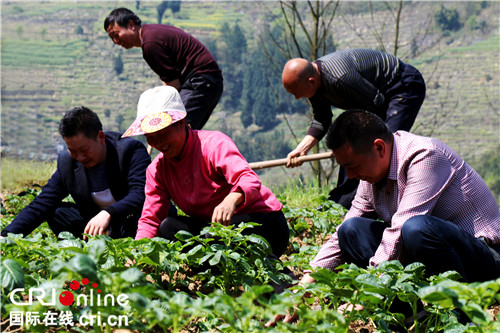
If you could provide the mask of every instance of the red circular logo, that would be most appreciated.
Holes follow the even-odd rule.
[[[77,290],[78,289],[80,285],[78,281],[74,280],[70,282],[70,289],[75,290]]]
[[[59,300],[62,305],[67,306],[71,305],[74,301],[74,296],[71,292],[67,291],[65,291],[61,293],[59,297]]]

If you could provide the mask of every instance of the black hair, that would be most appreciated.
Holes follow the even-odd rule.
[[[105,19],[104,24],[104,28],[106,32],[110,24],[112,24],[116,22],[119,26],[123,27],[127,27],[130,20],[132,20],[135,26],[141,26],[141,20],[135,13],[128,9],[123,7],[121,8],[117,8],[111,11],[109,15]]]
[[[355,154],[364,154],[370,152],[373,142],[378,138],[391,143],[393,142],[393,136],[391,131],[380,117],[373,113],[364,110],[352,109],[344,112],[338,116],[330,127],[326,139],[327,148],[334,150],[341,148],[345,143],[349,143]]]
[[[91,139],[95,139],[100,131],[102,131],[102,124],[97,114],[91,110],[83,106],[79,107],[76,107],[69,111],[65,113],[59,124],[59,133],[63,138],[72,137],[79,134],[79,133],[83,133],[86,137]]]

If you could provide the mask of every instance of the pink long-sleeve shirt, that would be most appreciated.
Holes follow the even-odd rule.
[[[403,225],[410,217],[421,215],[431,215],[451,222],[464,229],[476,238],[483,237],[492,245],[500,245],[500,211],[492,193],[482,179],[460,156],[444,143],[436,139],[418,136],[404,131],[399,131],[394,134],[394,143],[388,176],[384,183],[372,184],[361,180],[351,208],[343,220],[355,217],[377,217],[390,225],[384,231],[381,243],[369,263],[373,267],[384,261],[400,259],[402,248],[400,231]],[[338,242],[337,231],[324,245],[310,265],[314,267],[333,269],[344,262]]]
[[[160,153],[147,169],[145,191],[146,197],[141,218],[139,219],[136,239],[156,237],[160,223],[168,216],[169,207],[171,198],[183,212],[190,216],[210,222],[214,208],[221,203],[229,193],[238,191],[244,194],[244,202],[237,206],[235,214],[246,214],[256,212],[266,213],[281,210],[282,205],[270,190],[262,184],[256,173],[252,170],[231,139],[221,132],[190,129],[188,138],[179,159],[169,159]]]

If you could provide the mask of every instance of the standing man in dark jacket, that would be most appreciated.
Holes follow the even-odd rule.
[[[294,150],[289,153],[287,167],[294,167],[301,164],[297,157],[306,154],[325,136],[332,121],[332,106],[343,110],[354,109],[364,109],[377,115],[383,119],[392,132],[399,130],[409,131],[413,124],[425,97],[426,87],[423,77],[417,69],[410,65],[405,63],[395,56],[379,51],[364,49],[353,49],[335,52],[320,58],[313,62],[300,58],[296,58],[287,62],[282,72],[282,81],[286,90],[298,99],[304,97],[308,98],[312,106],[313,120],[305,137]],[[355,179],[348,179],[344,169],[340,167],[337,187],[330,192],[330,199],[349,209],[359,182]]]
[[[58,156],[57,169],[40,193],[7,227],[2,230],[1,235],[5,236],[9,233],[28,235],[45,220],[56,235],[63,231],[69,231],[79,238],[83,233],[94,235],[109,234],[112,238],[135,237],[137,225],[145,198],[144,190],[145,184],[145,171],[151,160],[143,143],[129,138],[121,138],[121,134],[113,132],[103,132],[101,123],[96,113],[84,107],[78,107],[66,113],[60,122],[59,131],[69,149]],[[61,202],[69,193],[76,203]]]
[[[160,78],[164,85],[172,86],[178,90],[187,112],[186,120],[192,129],[202,129],[216,106],[223,92],[223,79],[221,71],[214,57],[202,43],[191,35],[174,26],[157,24],[142,24],[141,19],[133,12],[126,8],[116,8],[106,18],[104,22],[104,28],[114,43],[128,49],[135,47],[141,47],[143,51],[143,58],[151,68]]]

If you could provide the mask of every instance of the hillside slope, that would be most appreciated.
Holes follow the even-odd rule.
[[[2,44],[1,73],[2,110],[1,139],[3,152],[15,156],[44,159],[54,157],[61,141],[57,133],[57,123],[64,112],[75,106],[84,105],[96,111],[100,116],[106,129],[122,130],[135,118],[136,103],[141,92],[161,83],[143,60],[139,49],[125,50],[112,44],[102,27],[102,22],[111,9],[122,6],[135,10],[135,2],[90,2],[86,1],[66,2],[21,2],[11,1],[1,3]],[[489,22],[484,31],[463,28],[461,33],[441,38],[432,24],[429,31],[422,30],[442,3],[449,7],[468,8],[462,2],[415,2],[405,3],[402,13],[400,57],[419,68],[426,80],[428,88],[426,99],[413,130],[417,133],[440,138],[470,161],[474,161],[484,152],[500,143],[499,86],[500,81],[498,20],[500,3],[491,1],[488,7],[477,15],[477,21]],[[233,1],[229,2],[182,2],[181,10],[174,18],[169,12],[162,22],[179,26],[202,40],[209,37],[216,38],[223,23],[239,23],[246,33],[250,44],[255,44],[254,36],[263,20],[263,13],[278,12],[278,2]],[[331,35],[340,49],[361,47],[378,48],[373,26],[384,21],[390,13],[381,11],[374,18],[367,12],[355,12],[351,9],[364,5],[342,3]],[[228,125],[234,131],[248,135],[254,133],[241,127],[238,110],[224,110],[220,104],[207,125],[208,129],[224,130]],[[276,182],[307,176],[307,167],[300,170],[280,170],[270,171],[269,181]],[[145,23],[156,23],[156,2],[142,2],[137,12]],[[300,138],[306,129],[308,120],[305,116],[294,115],[289,120]],[[118,55],[124,60],[123,74],[116,75],[113,61]],[[381,34],[387,42],[388,52],[393,47],[390,42],[393,33],[388,24]],[[415,57],[410,57],[411,44],[416,35],[421,49]],[[295,144],[288,132],[287,126],[283,122],[275,129],[288,133],[282,138]]]

